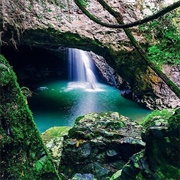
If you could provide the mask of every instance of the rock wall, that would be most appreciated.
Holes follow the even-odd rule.
[[[98,67],[109,84],[115,86],[121,90],[121,95],[127,98],[132,99],[141,105],[146,107],[150,109],[154,109],[173,108],[180,107],[180,100],[167,86],[156,74],[156,73],[146,66],[145,64],[143,65],[139,59],[136,59],[137,55],[129,52],[129,54],[123,54],[119,55],[119,57],[115,59],[116,65],[113,69],[109,66],[104,58],[93,53],[91,55],[95,62],[97,67]],[[180,72],[179,65],[170,66],[165,64],[162,70],[179,88],[180,86],[180,82],[179,78],[180,76]]]

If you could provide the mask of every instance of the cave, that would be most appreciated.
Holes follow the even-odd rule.
[[[17,50],[14,46],[9,46],[7,47],[3,46],[1,50],[3,55],[7,58],[10,64],[13,68],[17,75],[20,86],[26,86],[32,89],[36,88],[36,83],[39,81],[43,80],[43,78],[58,77],[62,79],[67,77],[67,72],[65,67],[66,65],[65,55],[64,51],[58,51],[58,49],[53,51],[51,51],[47,49],[39,48],[27,46],[19,46]]]
[[[76,118],[83,115],[90,113],[112,111],[116,111],[124,115],[128,116],[134,120],[141,121],[143,117],[150,113],[151,111],[140,106],[131,100],[123,98],[119,89],[117,89],[116,84],[112,81],[114,74],[110,72],[110,68],[106,62],[106,72],[103,72],[96,66],[92,57],[90,58],[94,65],[94,72],[97,80],[98,86],[96,90],[94,89],[94,85],[89,83],[88,88],[81,84],[74,84],[69,80],[68,65],[68,47],[61,47],[54,49],[25,46],[19,46],[17,49],[11,45],[7,47],[3,46],[1,50],[3,54],[13,68],[17,76],[19,85],[20,85],[21,89],[29,89],[29,95],[26,90],[27,101],[32,111],[37,126],[41,133],[54,126],[73,126]],[[110,73],[111,80],[108,81],[103,74],[107,74]],[[74,51],[71,56],[84,56],[80,54],[74,54]],[[77,64],[80,64],[80,57],[77,57]],[[80,50],[75,50],[78,52],[87,52]],[[71,67],[71,69],[76,69],[76,66]],[[80,65],[85,69],[84,65]],[[84,71],[78,69],[77,71]],[[77,74],[83,74],[81,72]]]

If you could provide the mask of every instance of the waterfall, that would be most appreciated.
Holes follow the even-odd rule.
[[[88,52],[81,50],[70,48],[68,50],[68,70],[69,80],[74,82],[83,83],[88,88],[92,89],[96,89],[96,84],[97,82],[96,77],[94,73],[94,66],[93,62],[88,54]]]

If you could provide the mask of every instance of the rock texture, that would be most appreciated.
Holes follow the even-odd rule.
[[[92,180],[96,179],[101,180],[107,179],[111,180],[138,179],[154,179],[158,180],[171,179],[179,179],[180,174],[179,153],[179,146],[180,142],[179,137],[180,123],[180,109],[165,109],[161,111],[156,110],[145,118],[142,124],[142,126],[134,122],[130,122],[128,118],[122,116],[115,112],[100,114],[88,114],[82,117],[78,117],[74,126],[65,137],[63,144],[63,150],[59,170],[63,179],[81,180],[82,179]]]
[[[67,135],[70,128],[70,127],[63,126],[61,127],[53,127],[47,130],[43,133],[42,134],[42,138],[53,159],[54,164],[55,163],[57,169],[59,167],[60,161],[61,159],[63,146],[64,136]]]
[[[180,100],[167,86],[149,67],[147,70],[147,72],[143,77],[144,81],[141,85],[142,95],[139,91],[138,86],[133,90],[130,89],[130,94],[132,94],[132,99],[133,99],[140,104],[147,107],[151,109],[156,109],[171,108],[175,108],[180,107]],[[177,66],[166,66],[167,68],[163,70],[174,83],[180,88],[179,83],[180,85],[180,81],[179,77],[180,77],[179,65]],[[148,82],[150,86],[148,87],[146,86],[147,82]],[[169,73],[168,74],[167,69],[169,69]]]
[[[144,124],[146,131],[142,135],[143,139],[146,143],[146,149],[136,154],[131,157],[129,162],[123,167],[122,171],[118,174],[116,178],[111,180],[136,179],[154,179],[158,180],[171,179],[179,179],[180,175],[179,152],[179,147],[180,141],[179,137],[180,123],[180,109],[175,110],[177,111],[172,110],[170,111],[164,110],[160,112],[156,111],[147,118]]]
[[[88,114],[83,117],[79,117],[76,122],[73,128],[69,132],[68,136],[64,140],[63,150],[60,164],[59,171],[64,174],[64,179],[72,178],[74,174],[78,173],[85,174],[89,173],[99,180],[103,180],[109,177],[118,169],[124,165],[133,154],[139,151],[144,148],[145,144],[141,139],[140,135],[142,130],[142,126],[134,122],[132,122],[127,118],[114,112],[115,113],[93,114]]]
[[[116,73],[114,69],[109,66],[106,61],[102,56],[99,56],[91,51],[89,54],[92,58],[94,61],[96,66],[99,70],[101,72],[101,76],[105,78],[106,83],[111,84],[109,85],[114,86],[118,88],[121,83],[122,85],[122,81],[123,81],[121,77]]]
[[[116,71],[108,65],[105,59],[101,56],[99,56],[91,52],[90,54],[94,60],[96,64],[96,65],[100,70],[103,76],[109,84],[116,87],[121,90],[121,95],[127,98],[132,99],[141,105],[146,107],[150,109],[154,109],[173,108],[180,107],[180,100],[154,72],[149,68],[147,68],[145,72],[140,75],[139,74],[138,72],[134,72],[134,77],[131,77],[126,81],[126,80],[121,78],[118,74],[120,72],[124,73],[123,69],[133,68],[133,66],[129,67],[128,64],[132,62],[127,63],[127,66],[124,64],[125,67],[121,69],[121,65],[119,63],[118,68],[119,70],[116,69]],[[170,66],[172,65],[164,65],[163,69],[162,69],[165,74],[167,74],[170,79],[179,87],[180,87],[180,66],[178,65]],[[122,61],[123,61],[123,59],[127,61],[126,56],[120,56]],[[139,68],[135,68],[134,70],[138,71],[139,69]],[[142,81],[143,78],[143,83]]]

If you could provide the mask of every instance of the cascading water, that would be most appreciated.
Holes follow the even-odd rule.
[[[81,50],[69,48],[68,51],[68,59],[69,65],[68,69],[69,73],[69,80],[71,81],[80,83],[80,84],[85,86],[85,88],[94,89],[98,88],[97,87],[97,81],[96,77],[94,73],[94,65],[92,61],[87,52]]]

